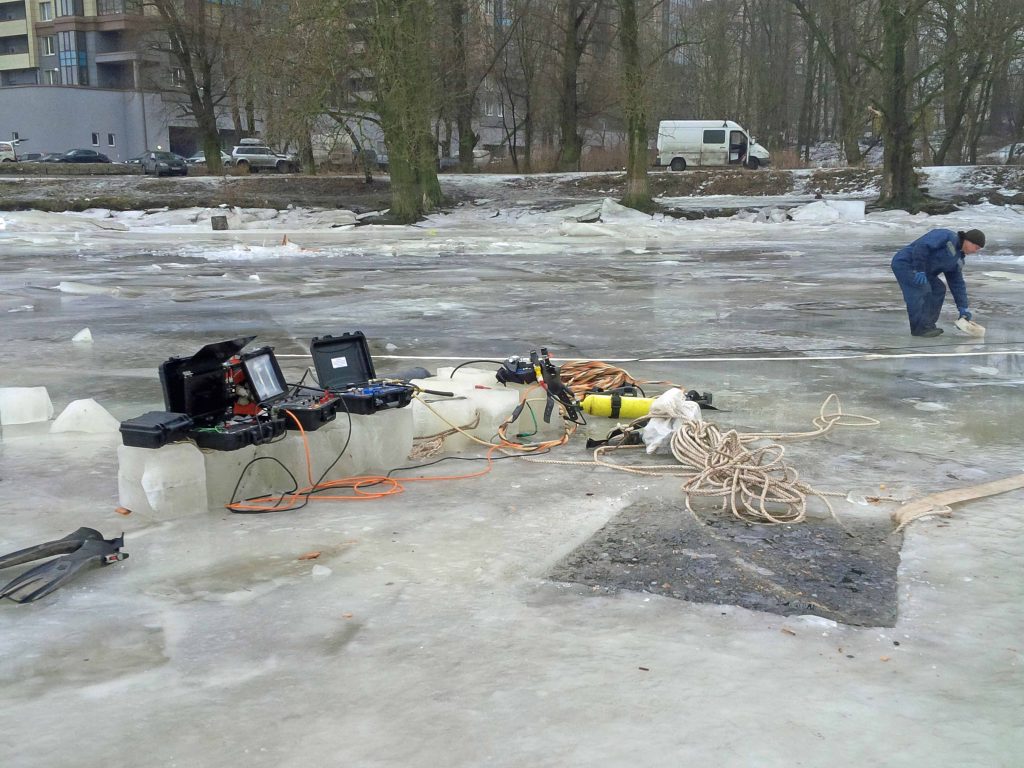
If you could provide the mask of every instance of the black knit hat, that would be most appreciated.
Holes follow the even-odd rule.
[[[965,232],[957,232],[962,241],[968,241],[976,245],[980,248],[985,246],[986,240],[985,234],[980,230],[976,229],[972,229]]]

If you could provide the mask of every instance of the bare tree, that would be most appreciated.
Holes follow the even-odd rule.
[[[648,154],[646,78],[641,56],[640,19],[636,0],[617,0],[619,15],[619,35],[623,100],[623,108],[626,118],[627,156],[627,167],[626,188],[622,203],[633,208],[643,209],[651,207],[651,199],[647,173]]]
[[[832,69],[838,102],[838,132],[848,165],[858,165],[861,161],[860,139],[869,117],[868,106],[870,89],[867,59],[871,57],[876,46],[874,30],[878,17],[877,0],[822,0],[812,3],[807,0],[790,0],[819,44],[818,50],[828,61]]]
[[[373,74],[374,110],[380,119],[388,149],[392,192],[392,214],[398,221],[413,222],[443,201],[436,171],[436,149],[430,123],[439,101],[431,46],[434,6],[423,0],[372,0],[373,14],[370,19],[370,63]]]
[[[559,123],[561,142],[557,164],[560,170],[579,170],[582,155],[583,139],[580,133],[580,123],[579,78],[581,61],[587,49],[596,23],[603,8],[603,0],[557,0],[560,4],[561,60],[559,90]]]
[[[246,6],[213,4],[200,0],[138,0],[143,11],[150,10],[157,21],[148,31],[149,47],[167,54],[171,65],[177,73],[175,85],[187,98],[181,104],[184,112],[194,118],[209,170],[217,174],[222,168],[218,116],[225,101],[235,88],[237,68],[225,65],[225,60],[238,53],[237,40],[244,37],[248,24],[245,14]]]

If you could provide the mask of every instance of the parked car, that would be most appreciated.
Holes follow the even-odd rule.
[[[16,143],[3,141],[0,144],[0,161],[5,162],[18,162],[18,157],[16,151]]]
[[[233,162],[238,169],[244,172],[250,171],[255,172],[262,170],[275,170],[280,173],[295,172],[298,168],[297,158],[277,153],[259,139],[242,139],[241,143],[233,148],[232,153]]]
[[[206,162],[206,158],[203,151],[199,151],[186,159],[186,163],[190,165],[205,164]],[[223,166],[232,166],[234,161],[228,153],[221,151],[221,161]]]
[[[43,156],[42,153],[26,153],[19,156],[19,162],[32,162],[37,161]]]
[[[143,159],[146,155],[141,155],[134,157],[130,158],[124,161],[125,164],[134,165],[141,165]]]
[[[37,163],[58,162],[62,155],[62,153],[45,153],[32,160],[28,160],[27,162]]]
[[[74,163],[110,163],[111,161],[106,155],[91,149],[72,149],[65,153],[53,162]]]
[[[185,176],[189,173],[185,158],[174,153],[163,151],[150,151],[143,155],[141,163],[144,174],[169,175],[178,175]]]
[[[388,155],[379,153],[371,147],[366,147],[360,150],[354,150],[352,156],[353,169],[361,170],[364,158],[371,167],[375,167],[383,171],[387,171],[388,167]]]

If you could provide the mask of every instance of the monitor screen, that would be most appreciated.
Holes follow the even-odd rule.
[[[244,364],[247,377],[256,397],[257,401],[261,404],[285,393],[285,383],[279,378],[270,353],[264,353],[248,358]]]

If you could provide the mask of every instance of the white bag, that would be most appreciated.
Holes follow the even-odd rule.
[[[648,454],[659,452],[664,453],[671,453],[670,442],[672,434],[681,426],[683,421],[702,421],[700,406],[695,402],[686,399],[684,391],[674,387],[656,398],[649,411],[650,419],[646,426],[641,430],[641,436]]]

